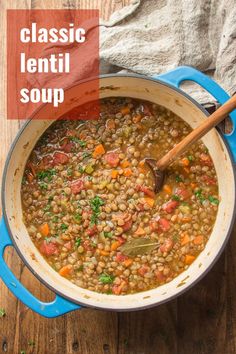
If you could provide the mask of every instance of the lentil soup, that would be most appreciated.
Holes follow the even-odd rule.
[[[192,146],[185,155],[174,162],[168,169],[164,186],[161,192],[155,195],[153,191],[153,176],[143,159],[147,157],[160,158],[191,131],[191,127],[169,110],[149,102],[125,98],[108,98],[101,100],[100,120],[94,121],[85,121],[59,120],[51,125],[37,143],[26,164],[21,191],[24,222],[32,240],[51,267],[61,275],[80,287],[101,293],[123,295],[148,290],[168,282],[187,269],[204,248],[214,226],[219,202],[216,172],[211,158],[205,145],[200,141]]]

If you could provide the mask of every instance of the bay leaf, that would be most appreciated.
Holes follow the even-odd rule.
[[[119,250],[125,255],[128,256],[134,257],[138,255],[142,255],[151,253],[151,252],[159,246],[159,242],[150,239],[144,238],[137,238],[139,239],[134,239],[130,241],[127,242],[121,246]]]

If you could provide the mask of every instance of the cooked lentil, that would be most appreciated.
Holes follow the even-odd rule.
[[[53,124],[42,136],[31,153],[25,168],[21,191],[24,221],[31,239],[50,265],[60,274],[79,286],[96,292],[119,295],[148,290],[170,281],[189,267],[206,245],[212,231],[216,217],[219,201],[216,172],[208,151],[201,141],[193,145],[191,149],[168,168],[166,181],[162,191],[156,196],[153,191],[153,176],[144,162],[145,157],[160,158],[191,131],[191,127],[170,111],[151,103],[127,98],[110,98],[101,100],[101,112],[99,121],[83,121],[60,120]]]

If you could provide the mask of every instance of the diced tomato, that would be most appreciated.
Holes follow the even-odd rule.
[[[112,286],[112,293],[116,295],[120,295],[121,291],[121,287],[120,286],[115,284],[115,285]]]
[[[162,205],[162,209],[168,213],[172,213],[176,208],[179,204],[178,201],[172,200],[169,201]]]
[[[108,164],[112,167],[117,167],[119,163],[120,159],[119,158],[119,154],[114,152],[109,152],[105,155],[105,159]]]
[[[128,257],[127,256],[122,254],[123,253],[118,252],[115,259],[116,259],[116,262],[121,262],[125,261]]]
[[[177,195],[182,199],[180,200],[185,200],[191,197],[191,192],[189,190],[182,188],[176,188],[175,193]]]
[[[202,153],[200,155],[200,162],[204,165],[209,166],[213,166],[213,163],[210,156],[208,154]]]
[[[83,246],[86,251],[91,251],[96,250],[91,246],[90,241],[91,240],[86,240],[83,242]]]
[[[140,203],[138,203],[137,206],[138,211],[144,211],[144,204]]]
[[[49,256],[53,255],[58,254],[58,248],[56,244],[52,242],[46,242],[46,240],[44,240],[41,245],[40,248],[40,252],[46,256]]]
[[[71,183],[70,185],[72,193],[75,194],[77,194],[81,192],[84,188],[84,181],[81,179],[77,179],[79,180],[76,180],[72,182]]]
[[[53,162],[52,157],[52,155],[46,155],[42,158],[42,162],[41,160],[43,166],[46,168],[46,167],[51,166],[52,162]]]
[[[164,275],[162,271],[156,270],[155,273],[157,280],[161,283],[165,281],[166,280],[166,276]]]
[[[68,162],[69,158],[65,153],[59,152],[55,152],[53,156],[53,164],[55,165],[64,164]]]
[[[149,271],[149,267],[148,266],[144,264],[144,265],[141,266],[138,270],[139,275],[143,276]]]
[[[126,282],[124,281],[122,281],[120,285],[118,285],[116,284],[112,286],[112,293],[116,295],[120,295],[124,287],[125,285],[126,287]]]
[[[202,177],[202,181],[206,183],[206,185],[216,185],[216,179],[214,178],[210,178],[209,176],[205,175],[203,176]]]
[[[93,226],[87,230],[88,237],[89,235],[90,237],[96,234],[97,232],[97,226],[95,225]]]
[[[164,242],[160,247],[160,251],[163,253],[168,252],[172,249],[174,244],[172,240],[168,238],[164,241]]]
[[[65,247],[69,250],[71,250],[72,246],[71,241],[68,241],[68,242],[64,244],[64,248]]]
[[[68,139],[64,139],[62,144],[61,147],[62,150],[67,153],[71,152],[73,145],[74,145],[73,142],[69,142]]]
[[[67,136],[71,136],[72,137],[76,136],[76,131],[68,129],[67,128],[66,135]]]
[[[131,219],[127,221],[126,221],[124,225],[122,226],[123,230],[123,231],[127,231],[131,228],[133,223],[132,219]]]
[[[148,196],[152,198],[156,197],[155,196],[155,195],[154,191],[153,191],[147,187],[145,186],[137,185],[136,187],[137,191],[141,191],[142,192]]]
[[[143,104],[142,106],[142,110],[145,115],[151,116],[152,114],[151,107],[146,104]]]
[[[121,244],[123,244],[127,241],[121,236],[118,237],[118,242]]]
[[[158,219],[152,219],[149,224],[150,227],[152,231],[157,231],[155,232],[159,231],[159,226]]]
[[[164,218],[160,218],[159,221],[159,225],[161,230],[164,231],[168,231],[170,228],[170,224],[169,220],[168,220]]]

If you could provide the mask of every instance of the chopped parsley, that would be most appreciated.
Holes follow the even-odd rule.
[[[79,266],[80,267],[76,270],[79,271],[83,271],[83,265]]]
[[[83,152],[82,157],[84,159],[92,156],[91,152]]]
[[[109,284],[113,283],[113,282],[115,278],[113,275],[109,275],[104,273],[105,274],[101,274],[99,277],[99,281],[103,283],[104,284]]]
[[[67,170],[67,174],[68,176],[72,176],[73,172],[73,170],[70,166]]]
[[[104,230],[103,234],[105,238],[112,238],[112,233],[110,232],[105,232]]]
[[[205,198],[202,194],[202,189],[200,189],[194,193],[197,198],[198,198],[201,203],[204,203],[202,202],[206,199]]]
[[[85,168],[84,166],[79,166],[78,169],[79,172],[82,173],[84,172]]]
[[[82,147],[86,147],[87,143],[84,141],[79,139],[79,138],[71,136],[72,137],[69,137],[70,140],[77,143]]]
[[[180,235],[176,234],[174,235],[173,235],[172,239],[176,244],[179,240],[179,236]]]
[[[45,180],[46,179],[50,182],[55,174],[56,174],[56,170],[54,169],[49,169],[47,170],[43,170],[38,172],[37,174],[37,178],[41,181]]]
[[[98,219],[100,212],[100,208],[103,204],[104,206],[104,202],[99,196],[95,196],[94,198],[90,200],[90,205],[93,213],[91,217],[91,223],[92,225],[97,224]]]
[[[4,317],[6,314],[6,312],[4,308],[0,308],[0,317]]]
[[[59,219],[59,218],[56,214],[54,217],[53,215],[52,221],[53,223],[57,223]]]
[[[176,175],[175,179],[177,183],[182,182],[183,182],[183,179],[178,175]]]
[[[172,195],[171,199],[176,201],[180,201],[180,197],[179,196],[174,194],[175,195]]]
[[[191,155],[190,155],[187,157],[190,162],[193,161],[194,161],[194,157]]]
[[[80,246],[81,242],[81,238],[78,238],[75,240],[75,244],[77,248]]]
[[[78,213],[74,215],[74,220],[78,222],[81,222],[82,217],[81,214]]]
[[[39,184],[40,188],[46,190],[48,189],[48,184],[42,181],[40,181]]]
[[[219,200],[216,198],[212,196],[209,196],[208,199],[212,204],[218,205],[219,204]]]
[[[51,206],[50,204],[47,204],[44,208],[43,210],[46,212],[50,210]]]
[[[62,231],[64,231],[68,229],[68,225],[67,225],[63,223],[62,223],[60,227]]]

